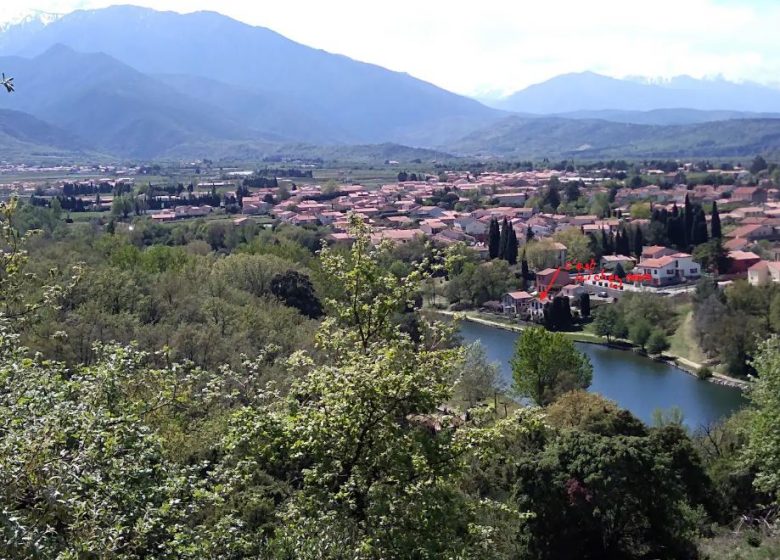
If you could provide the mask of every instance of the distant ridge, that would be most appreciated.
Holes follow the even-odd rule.
[[[541,114],[555,114],[585,111],[645,111],[680,108],[708,111],[780,112],[780,89],[749,82],[738,84],[719,79],[709,80],[699,80],[683,75],[663,83],[642,83],[632,80],[622,80],[590,72],[562,74],[542,83],[533,85],[504,98],[493,102],[494,106],[505,110]]]

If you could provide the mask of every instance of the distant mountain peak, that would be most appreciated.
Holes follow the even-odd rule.
[[[31,24],[40,24],[40,26],[46,26],[62,18],[64,14],[48,12],[34,9],[28,9],[13,15],[0,24],[0,33],[5,32],[14,27],[23,26],[27,26]]]

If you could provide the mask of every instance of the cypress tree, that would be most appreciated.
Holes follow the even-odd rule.
[[[617,253],[626,256],[630,256],[631,251],[630,247],[630,243],[629,234],[625,227],[626,226],[622,226],[619,235],[620,241],[617,248]]]
[[[534,234],[532,229],[530,225],[529,225],[526,230],[526,243],[530,241],[534,238]]]
[[[499,254],[500,233],[499,229],[499,225],[497,219],[493,218],[490,223],[489,230],[488,238],[489,246],[489,255],[490,259],[498,258]]]
[[[508,220],[504,218],[501,225],[499,241],[498,252],[498,258],[505,259],[506,261],[507,246],[508,242],[509,230]]]
[[[684,223],[686,234],[688,235],[688,239],[691,239],[691,235],[690,235],[692,231],[696,213],[690,202],[688,193],[687,195],[686,193],[684,203]]]
[[[524,249],[521,262],[521,277],[527,282],[529,279],[529,268],[528,263],[526,259],[526,254]]]
[[[716,202],[713,202],[712,210],[711,223],[711,238],[722,238],[721,228],[721,224],[718,210]]]
[[[697,207],[694,212],[690,239],[692,244],[695,246],[708,242],[708,234],[705,213],[701,207]]]
[[[506,246],[504,259],[511,265],[517,264],[518,246],[518,242],[514,228],[510,223],[507,244]]]
[[[636,226],[634,237],[634,253],[636,258],[640,260],[643,249],[643,235],[642,230],[640,226]]]
[[[583,318],[586,318],[590,316],[590,297],[587,292],[583,292],[580,296],[579,301],[580,313]]]

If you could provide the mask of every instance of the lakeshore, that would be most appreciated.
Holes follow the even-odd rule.
[[[629,342],[621,340],[619,344],[605,342],[603,338],[590,333],[580,332],[561,332],[566,336],[579,343],[598,345],[617,350],[630,351],[653,361],[665,363],[684,373],[698,378],[697,372],[703,365],[683,357],[667,352],[657,357],[653,357],[638,351],[637,347]],[[497,328],[514,332],[522,332],[526,326],[511,324],[482,316],[479,312],[452,311],[446,310],[430,309],[425,312],[440,315],[454,319],[468,321],[486,326]],[[713,372],[711,377],[707,378],[708,382],[745,391],[750,385],[749,381],[739,379],[717,372]]]

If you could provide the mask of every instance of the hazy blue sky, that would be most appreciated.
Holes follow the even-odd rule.
[[[137,0],[129,3],[182,12],[211,9],[251,24],[268,27],[302,43],[406,72],[462,94],[507,93],[561,73],[590,70],[618,77],[637,75],[659,77],[688,74],[698,77],[721,75],[729,79],[780,83],[780,0],[658,0],[648,1],[614,0],[395,0],[391,3],[356,0]],[[0,21],[27,9],[66,12],[79,8],[103,7],[117,2],[97,0],[1,0]]]

